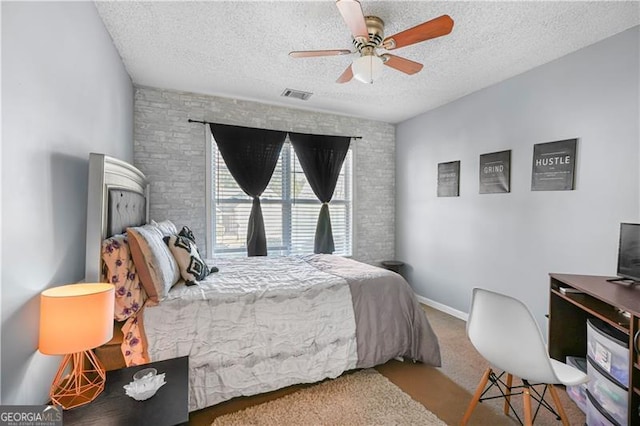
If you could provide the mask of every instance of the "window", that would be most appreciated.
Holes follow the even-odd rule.
[[[307,181],[288,137],[284,144],[274,173],[268,186],[260,198],[266,231],[268,255],[308,254],[313,253],[315,230],[321,205]],[[252,199],[243,192],[229,172],[218,150],[215,140],[211,136],[211,224],[215,224],[209,232],[212,237],[213,244],[211,248],[216,256],[246,256],[246,237],[248,220],[252,205]],[[334,254],[351,256],[352,244],[352,150],[350,149],[345,159],[330,206],[330,211],[335,248]]]

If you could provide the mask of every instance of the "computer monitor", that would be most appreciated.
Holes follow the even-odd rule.
[[[625,223],[621,223],[620,228],[620,232],[618,254],[617,275],[623,279],[632,281],[636,283],[640,283],[640,224]]]

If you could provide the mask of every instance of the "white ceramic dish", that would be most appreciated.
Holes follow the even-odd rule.
[[[141,370],[140,370],[133,375],[133,380],[136,381],[140,380],[148,376],[151,377],[155,376],[157,374],[157,370],[154,368],[145,368]]]

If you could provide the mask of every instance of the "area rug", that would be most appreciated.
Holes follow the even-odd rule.
[[[275,400],[216,418],[211,426],[248,425],[418,425],[439,426],[446,425],[440,419],[375,370],[367,369],[350,374],[346,374],[334,380],[329,380]]]

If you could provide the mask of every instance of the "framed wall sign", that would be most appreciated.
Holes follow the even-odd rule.
[[[532,173],[532,184],[531,189],[534,191],[574,190],[574,180],[577,139],[570,139],[561,141],[538,144],[534,145]]]
[[[460,161],[452,161],[454,162],[438,163],[438,176],[437,197],[455,197],[459,196],[460,163]]]
[[[506,151],[484,154],[480,155],[479,186],[479,194],[496,193],[506,193],[510,192],[510,165],[511,149]]]

